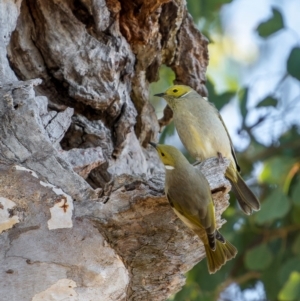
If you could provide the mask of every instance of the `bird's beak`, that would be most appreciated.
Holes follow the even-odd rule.
[[[165,95],[165,93],[159,93],[154,95],[154,96],[160,97],[164,97]]]
[[[156,150],[157,144],[153,142],[149,142],[150,146],[151,144]]]

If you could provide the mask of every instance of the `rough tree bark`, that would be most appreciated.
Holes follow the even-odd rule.
[[[190,85],[205,96],[205,73],[208,62],[207,39],[195,29],[183,0],[0,0],[0,239],[0,295],[2,301],[76,300],[163,300],[180,289],[185,282],[183,274],[204,258],[204,249],[200,241],[174,215],[163,193],[164,170],[152,148],[147,146],[149,140],[156,140],[159,129],[171,119],[170,109],[166,108],[164,118],[158,122],[153,108],[149,102],[149,83],[158,79],[158,69],[163,63],[171,67],[176,75],[176,82]],[[200,166],[210,183],[216,205],[218,225],[222,225],[221,214],[227,206],[230,186],[223,176],[227,161],[222,166],[213,158]]]

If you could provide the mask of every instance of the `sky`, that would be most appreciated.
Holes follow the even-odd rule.
[[[254,124],[260,116],[268,115],[268,121],[264,122],[255,128],[254,133],[258,141],[266,145],[270,145],[276,141],[279,135],[287,129],[291,123],[300,124],[299,113],[300,109],[300,86],[298,80],[288,77],[282,80],[286,70],[286,61],[293,46],[299,45],[300,37],[300,0],[235,0],[230,3],[222,6],[221,13],[222,24],[224,31],[221,36],[212,35],[213,42],[209,44],[210,60],[206,75],[214,82],[216,91],[220,93],[231,89],[230,85],[241,87],[250,86],[248,105],[249,112],[246,121],[248,125]],[[242,151],[247,148],[249,141],[247,135],[238,134],[242,121],[239,111],[237,97],[220,110],[237,151]],[[269,19],[272,15],[272,7],[279,9],[283,14],[285,29],[281,30],[265,39],[261,38],[255,30],[260,23]],[[276,108],[255,108],[256,104],[268,95],[284,99]],[[165,143],[174,145],[182,150],[183,146],[176,132],[175,135],[166,139]],[[160,100],[154,99],[162,104],[157,106],[157,114],[160,119],[165,104]],[[161,74],[162,81],[167,74]]]
[[[251,86],[248,108],[253,108],[261,100],[268,95],[272,95],[276,97],[281,97],[285,100],[280,104],[279,109],[262,108],[251,111],[246,121],[250,125],[254,123],[261,115],[270,114],[272,122],[265,122],[254,131],[258,141],[269,146],[291,123],[299,123],[300,89],[299,82],[295,79],[289,77],[282,81],[283,76],[286,70],[286,61],[293,46],[299,46],[300,36],[300,20],[299,16],[300,8],[300,0],[236,0],[227,5],[224,5],[221,12],[224,31],[224,37],[232,42],[232,46],[228,51],[227,55],[235,58],[238,68],[234,68],[236,75],[240,80],[240,86]],[[221,112],[232,138],[235,146],[240,151],[247,147],[248,139],[237,134],[241,121],[238,111],[237,100],[235,100],[223,108]],[[282,13],[284,19],[285,29],[280,31],[265,39],[259,37],[255,30],[262,21],[269,19],[272,15],[272,7],[278,8]],[[222,74],[216,75],[218,69],[213,66],[212,69],[208,68],[208,75],[213,77],[221,90],[226,88],[222,79]],[[298,109],[289,110],[290,106]]]
[[[222,8],[222,22],[226,38],[233,42],[228,50],[228,56],[235,57],[238,68],[233,68],[240,82],[240,86],[251,86],[248,108],[254,108],[259,101],[269,95],[284,99],[277,109],[264,108],[251,111],[246,121],[251,126],[261,115],[268,114],[268,121],[257,127],[254,133],[259,142],[268,145],[272,144],[277,138],[292,123],[300,124],[300,86],[298,81],[290,77],[283,79],[286,69],[286,62],[292,47],[299,46],[300,36],[300,0],[236,0]],[[237,98],[223,108],[221,113],[229,131],[236,149],[243,151],[249,143],[247,138],[237,134],[241,124],[241,117],[238,110]],[[272,7],[279,8],[284,18],[285,29],[278,32],[266,39],[259,37],[255,30],[262,21],[269,19],[272,15]],[[264,291],[263,284],[259,282],[255,288],[241,292],[238,285],[231,285],[221,296],[225,298],[234,296],[237,301],[262,300],[266,298]],[[218,75],[218,66],[212,66],[212,70],[208,69],[208,75],[215,79],[220,91],[226,90],[226,83],[222,79],[222,75]],[[258,164],[254,172],[254,176],[259,174],[262,166]]]

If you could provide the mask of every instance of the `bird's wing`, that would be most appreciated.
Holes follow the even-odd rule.
[[[233,156],[236,166],[237,169],[240,173],[240,169],[241,170],[239,165],[237,159],[234,149],[232,141],[226,126],[221,115],[214,105],[215,104],[213,104],[209,102],[209,103],[213,108],[217,114],[224,127],[230,142],[232,156]]]
[[[175,210],[181,215],[187,219],[194,227],[197,226],[203,229],[208,233],[213,233],[216,229],[214,205],[212,201],[208,202],[202,202],[195,199],[195,203],[194,201],[192,207],[191,204],[187,204],[185,207],[183,202],[176,202],[176,196],[172,196],[172,193],[169,191],[167,194],[167,198],[171,206]],[[186,225],[190,227],[192,225]]]

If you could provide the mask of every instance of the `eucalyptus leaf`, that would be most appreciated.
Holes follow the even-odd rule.
[[[213,102],[219,111],[224,105],[225,105],[234,97],[236,93],[234,92],[228,91],[222,94],[216,95],[214,99],[213,98]]]
[[[255,218],[256,223],[261,225],[265,223],[271,222],[276,219],[284,217],[289,211],[291,206],[290,201],[287,196],[283,193],[282,189],[278,188],[272,191],[272,193],[268,195],[264,202],[262,203],[260,211],[256,213]]]
[[[284,26],[284,24],[281,12],[277,9],[276,8],[272,8],[272,12],[273,14],[271,18],[266,21],[261,23],[256,29],[258,33],[261,37],[266,38],[285,27]]]
[[[248,89],[247,87],[242,89],[238,92],[239,104],[241,113],[244,119],[246,117],[247,113],[247,107],[248,93]]]
[[[298,235],[294,241],[292,246],[292,250],[294,254],[300,254],[300,234],[298,234]]]
[[[300,273],[300,256],[298,256],[289,259],[283,263],[279,271],[278,276],[281,285],[283,285],[285,283],[291,273],[295,271]]]
[[[279,293],[278,298],[279,300],[284,301],[295,301],[300,300],[300,273],[298,272],[292,272],[289,278]]]
[[[300,223],[300,206],[293,206],[291,214],[291,219],[292,223],[297,224],[299,225]]]
[[[215,105],[218,110],[221,110],[224,105],[225,105],[235,96],[236,92],[232,91],[227,91],[221,94],[217,94],[213,84],[209,79],[206,84],[206,89],[207,87],[209,97],[208,97],[210,102],[211,102]]]
[[[260,279],[263,282],[265,291],[267,296],[268,296],[268,300],[276,300],[279,292],[281,288],[281,285],[279,281],[278,277],[274,277],[274,275],[277,275],[281,265],[280,260],[278,260],[278,254],[276,254],[277,258],[275,257],[272,262],[272,263],[266,270],[262,272]]]
[[[287,72],[292,76],[300,81],[300,47],[296,47],[292,49],[288,59],[287,62]]]
[[[170,137],[174,135],[175,133],[175,126],[173,120],[171,123],[164,128],[161,134],[159,139],[159,143],[164,143],[165,139],[168,137]]]
[[[294,187],[293,188],[291,198],[294,204],[298,206],[300,206],[300,181],[298,181],[296,186]]]
[[[271,253],[266,244],[261,244],[259,246],[249,250],[246,253],[245,259],[245,263],[246,267],[250,270],[256,270],[260,271],[264,270],[271,264],[273,257],[272,253]]]
[[[289,172],[294,165],[297,161],[297,159],[292,157],[285,157],[284,160],[282,156],[277,156],[273,155],[268,159],[264,162],[264,166],[262,171],[259,177],[261,181],[266,183],[279,185],[280,187],[284,188],[284,184],[287,176]]]
[[[264,107],[273,106],[273,107],[277,106],[278,102],[279,101],[275,98],[271,96],[268,96],[265,98],[256,105],[256,107]]]

